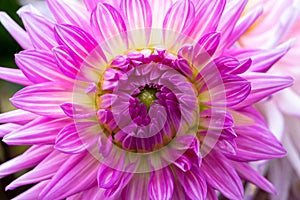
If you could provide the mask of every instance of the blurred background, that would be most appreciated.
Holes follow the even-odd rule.
[[[4,28],[0,23],[0,66],[5,67],[16,68],[14,61],[14,54],[22,50],[19,46]],[[12,110],[15,108],[10,104],[9,99],[15,92],[22,88],[22,86],[14,84],[4,81],[0,79],[0,113]],[[12,191],[5,191],[5,186],[9,184],[13,180],[23,172],[17,174],[0,179],[0,200],[4,200],[11,199],[21,192],[29,187],[25,187]],[[27,147],[20,146],[11,146],[9,147],[1,141],[0,144],[0,164],[8,160],[9,160],[17,155],[22,153]],[[16,0],[0,0],[0,11],[4,11],[8,13],[12,18],[20,24],[20,20],[16,13],[16,12],[20,6]]]
[[[20,47],[3,27],[0,22],[0,66],[5,67],[16,68],[14,61],[14,55],[23,49]],[[6,112],[14,109],[14,107],[10,104],[9,99],[14,93],[22,88],[22,86],[14,84],[4,81],[0,79],[0,113]],[[5,191],[5,187],[17,177],[24,173],[26,171],[22,171],[12,175],[0,179],[0,200],[7,200],[13,198],[22,192],[28,189],[31,185],[23,187],[18,188],[12,191]],[[25,151],[28,148],[25,146],[8,146],[3,143],[0,138],[0,164],[13,158]],[[15,12],[19,9],[20,5],[17,0],[0,0],[0,10],[5,12],[18,23],[22,26],[21,21]],[[267,194],[260,190],[255,199],[260,200],[266,200],[270,199]],[[43,9],[42,4],[43,4],[42,0],[36,5],[40,11]],[[20,0],[21,3],[25,4],[30,2],[32,0]],[[42,11],[47,12],[47,9]],[[222,200],[226,199],[221,197]]]

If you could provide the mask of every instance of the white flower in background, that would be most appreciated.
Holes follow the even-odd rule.
[[[271,181],[278,190],[278,196],[271,196],[272,200],[282,200],[299,199],[300,195],[300,131],[300,42],[300,0],[260,0],[249,0],[249,8],[258,7],[263,6],[264,11],[253,26],[246,32],[239,42],[242,47],[250,47],[263,46],[267,49],[271,49],[283,42],[291,38],[295,38],[294,45],[285,56],[270,69],[268,73],[292,76],[295,80],[294,86],[278,93],[258,105],[259,108],[266,118],[271,129],[278,139],[282,141],[288,153],[286,158],[275,160],[270,162],[267,173]]]

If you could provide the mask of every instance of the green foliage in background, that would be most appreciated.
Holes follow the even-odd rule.
[[[14,54],[15,54],[22,50],[21,48],[14,40],[0,23],[0,67],[7,67],[16,68],[14,61]],[[12,105],[10,104],[9,99],[15,92],[22,88],[22,86],[11,83],[5,81],[0,79],[0,113],[8,111],[14,109]],[[15,190],[11,191],[5,191],[5,186],[21,174],[16,174],[11,176],[6,177],[0,180],[0,200],[6,200],[11,199],[19,194],[27,188],[19,188]],[[0,141],[0,164],[10,159],[23,152],[27,147],[21,146],[9,147]],[[0,0],[0,10],[5,12],[18,23],[21,24],[21,20],[19,18],[16,13],[20,6],[18,4],[16,0]]]

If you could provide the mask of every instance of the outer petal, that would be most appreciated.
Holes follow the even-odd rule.
[[[181,33],[184,34],[184,32],[188,30],[188,29],[191,25],[194,19],[195,15],[195,10],[194,5],[189,1],[191,0],[180,0],[173,4],[172,6],[167,13],[164,19],[163,24],[163,29],[170,30],[171,30],[177,33]],[[167,38],[167,35],[164,36]]]
[[[221,81],[212,77],[212,79],[210,80],[204,80],[208,83],[205,84],[211,88],[207,88],[207,90],[201,93],[201,101],[204,103],[209,105],[222,106],[233,107],[231,106],[239,105],[239,103],[244,101],[248,96],[249,95],[251,90],[250,81],[249,81],[245,78],[239,77],[241,76],[231,75],[224,75],[222,78],[222,83],[220,83]]]
[[[5,80],[11,82],[22,85],[31,85],[32,83],[22,72],[22,71],[18,69],[14,69],[8,68],[0,67],[0,78]]]
[[[98,6],[96,7],[92,13],[91,18],[91,24],[94,31],[94,34],[98,40],[100,42],[113,37],[114,36],[126,31],[126,26],[124,21],[122,17],[118,11],[113,7],[107,4],[98,4]]]
[[[145,46],[147,46],[150,39],[152,23],[152,13],[150,5],[148,1],[149,0],[121,0],[120,5],[120,7],[121,13],[124,19],[126,24],[127,30],[129,33],[129,38],[131,41],[132,46],[129,48],[137,48]]]
[[[248,163],[236,162],[232,162],[240,177],[245,180],[250,182],[258,186],[262,189],[269,193],[276,194],[276,190],[274,186],[266,179],[261,175],[253,169],[250,167]]]
[[[100,188],[98,187],[99,186],[95,187],[89,190],[83,192],[80,198],[82,199],[80,200],[88,200],[95,199],[93,200],[100,199],[105,199],[105,198],[104,194],[105,190]]]
[[[96,9],[97,4],[100,3],[106,3],[111,5],[118,9],[119,9],[120,4],[121,0],[83,0],[88,10],[92,11],[95,7]]]
[[[286,152],[280,143],[267,128],[256,123],[251,126],[236,126],[234,129],[238,136],[235,140],[237,145],[236,151],[236,155],[233,157],[229,155],[227,156],[231,159],[241,161],[254,161],[275,158],[279,158],[285,156]]]
[[[61,73],[58,68],[56,63],[55,63],[53,55],[47,51],[46,51],[27,50],[15,55],[15,57],[16,63],[28,79],[35,83],[39,83],[51,81],[71,81],[67,77],[62,74]]]
[[[75,79],[79,71],[80,67],[79,63],[75,61],[73,57],[69,54],[67,48],[66,48],[63,46],[59,46],[52,49],[57,65],[61,72],[67,76],[73,79]]]
[[[201,167],[204,174],[209,185],[214,188],[218,190],[225,196],[230,199],[243,199],[243,191],[244,191],[242,183],[238,175],[235,170],[231,165],[230,161],[225,157],[221,154],[213,150],[203,159],[202,165]]]
[[[34,200],[38,199],[39,194],[48,183],[50,181],[43,181],[41,182],[27,190],[13,199],[14,200],[22,200],[26,199],[27,200]]]
[[[70,102],[72,98],[72,94],[71,92],[72,86],[64,85],[62,83],[52,82],[44,83],[29,86],[17,92],[11,99],[12,104],[18,108],[40,115],[52,117],[58,117],[65,116],[64,112],[61,110],[60,105],[66,102]]]
[[[148,187],[149,175],[147,174],[135,174],[134,176],[129,183],[124,189],[122,193],[122,197],[124,198],[131,199],[137,199],[150,200],[148,192]]]
[[[11,123],[7,123],[5,124],[1,124],[0,127],[0,137],[3,137],[8,134],[15,130],[19,129],[22,125]]]
[[[178,56],[184,58],[192,64],[196,69],[201,70],[205,64],[207,64],[212,58],[212,57],[216,50],[219,44],[220,38],[220,33],[213,32],[205,35],[201,38],[200,39],[195,46],[186,45],[181,48],[178,53]]]
[[[149,0],[121,0],[120,7],[121,5],[121,10],[127,25],[128,29],[128,30],[132,30],[146,28],[151,28],[152,24],[152,14],[150,5],[148,1]]]
[[[57,171],[61,166],[67,159],[68,155],[55,151],[51,153],[40,163],[32,170],[23,175],[15,180],[6,187],[6,189],[11,190],[24,185],[31,184],[44,181],[45,180],[51,179],[51,178]]]
[[[93,144],[97,138],[95,134],[97,133],[92,134],[89,132],[89,128],[93,128],[94,125],[95,127],[95,123],[87,123],[81,122],[83,123],[71,124],[62,129],[58,134],[56,138],[55,144],[55,148],[65,153],[73,153],[71,154],[81,153]],[[93,141],[92,139],[94,139],[94,142]]]
[[[12,123],[21,124],[25,124],[29,122],[38,117],[39,116],[32,113],[22,110],[14,110],[5,113],[1,113],[0,116],[0,123]]]
[[[82,7],[73,2],[69,1],[68,2],[59,0],[47,0],[48,5],[52,13],[60,24],[73,24],[85,30],[89,30],[90,29],[89,22],[89,13]]]
[[[263,8],[264,7],[260,6],[252,10],[238,22],[232,33],[228,39],[223,42],[227,44],[226,45],[224,44],[225,49],[226,48],[230,48],[245,32],[250,28],[263,12]]]
[[[82,60],[83,61],[87,62],[84,64],[96,64],[91,66],[97,66],[98,63],[105,58],[105,57],[102,51],[92,36],[83,30],[75,26],[69,25],[57,25],[55,28],[55,34],[59,44],[65,46],[71,54],[71,56],[75,58],[81,64]],[[93,56],[100,56],[94,59],[98,62],[96,63],[87,63],[91,60],[86,60],[86,59],[90,54],[93,50],[94,53]]]
[[[189,36],[196,40],[198,40],[200,35],[201,36],[210,32],[214,32],[216,31],[221,17],[225,6],[226,2],[225,0],[206,0],[202,1],[196,1],[195,4],[196,10],[195,8],[196,13],[194,22],[192,26],[193,27],[190,31]],[[222,36],[223,38],[223,34],[222,32]]]
[[[164,3],[159,2],[161,1],[153,0],[148,0],[152,9],[152,23],[153,21],[152,27],[155,28],[159,28],[159,29],[163,27],[163,17],[161,16],[165,16],[167,12],[172,5],[173,4],[172,0],[165,0]]]
[[[52,48],[57,44],[53,33],[54,24],[44,17],[35,13],[25,6],[18,11],[18,13],[22,20],[31,40],[33,45],[36,49],[43,49],[48,50]]]
[[[224,45],[223,47],[224,42],[226,45],[226,41],[228,41],[228,37],[230,37],[234,28],[235,27],[238,20],[239,20],[242,13],[247,3],[247,0],[241,0],[239,1],[231,1],[226,4],[224,11],[220,20],[220,23],[217,30],[218,31],[222,33],[221,44],[219,50],[220,48],[220,51],[224,50]]]
[[[44,144],[54,144],[55,138],[57,134],[66,124],[70,123],[70,120],[65,118],[59,119],[53,119],[44,117],[40,117],[36,119],[23,126],[19,129],[17,129],[14,131],[6,135],[3,139],[4,142],[11,145],[23,145]]]
[[[27,33],[13,20],[4,12],[0,12],[0,21],[1,23],[12,36],[19,44],[23,49],[29,49],[33,48],[32,43],[29,37],[28,33]]]
[[[199,169],[194,166],[192,169],[186,172],[182,172],[182,171],[177,169],[176,171],[177,171],[179,181],[188,197],[191,199],[205,200],[206,198],[207,191],[207,187],[205,179],[203,174],[200,169]]]
[[[99,44],[104,41],[110,39],[115,36],[119,37],[115,38],[108,43],[104,43],[108,47],[102,47],[102,48],[111,52],[121,51],[122,52],[128,49],[127,33],[124,33],[127,29],[124,21],[120,13],[113,7],[108,4],[98,4],[98,5],[93,11],[91,17],[91,24],[93,32]]]
[[[97,185],[96,180],[97,171],[97,167],[100,163],[92,156],[87,153],[80,153],[82,154],[68,156],[69,158],[60,168],[52,178],[45,188],[42,191],[39,196],[40,199],[48,200],[57,199],[63,199],[67,197],[77,193],[91,188]],[[81,180],[79,181],[73,181],[75,180]]]
[[[42,161],[49,153],[53,151],[53,146],[49,145],[35,145],[37,146],[33,146],[24,153],[21,155],[15,158],[0,165],[0,176],[1,178],[8,175],[24,169],[32,167],[36,165]]]
[[[252,59],[253,63],[249,69],[248,71],[257,72],[265,72],[269,70],[272,66],[275,63],[280,59],[288,52],[292,45],[294,41],[295,40],[291,40],[271,50],[244,50],[246,49],[238,50],[230,50],[226,51],[226,55],[227,54],[234,56],[239,59],[242,60],[250,58]]]
[[[291,78],[292,77],[271,75],[262,73],[246,73],[242,75],[240,75],[251,83],[251,91],[248,97],[243,101],[237,105],[235,106],[238,107],[243,107],[254,104],[276,92],[285,88],[290,87],[293,83],[293,79]]]
[[[150,178],[148,189],[148,191],[149,195],[152,200],[171,199],[173,195],[174,187],[174,176],[172,170],[171,171],[170,167],[165,167],[165,168],[158,170],[152,172]]]

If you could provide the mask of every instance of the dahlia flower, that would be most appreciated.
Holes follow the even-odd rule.
[[[258,20],[241,38],[239,42],[242,47],[254,47],[264,41],[265,41],[261,47],[267,49],[272,48],[289,38],[294,38],[294,44],[290,51],[278,62],[269,70],[269,73],[292,76],[295,80],[294,86],[271,96],[271,97],[257,105],[259,109],[267,120],[269,127],[279,140],[281,140],[287,151],[287,158],[272,161],[266,166],[269,177],[278,189],[278,195],[271,198],[275,200],[292,199],[300,196],[300,190],[295,186],[299,185],[300,177],[300,148],[299,144],[300,136],[299,128],[300,118],[300,109],[299,105],[300,97],[300,92],[299,88],[300,84],[299,67],[300,63],[299,59],[300,45],[300,0],[290,0],[288,1],[250,1],[249,7],[253,7],[258,6],[260,2],[264,7],[264,14]]]
[[[283,157],[286,153],[279,141],[273,136],[262,116],[253,105],[274,93],[292,85],[292,77],[266,74],[260,71],[271,67],[291,47],[289,41],[271,51],[255,49],[234,50],[232,46],[256,19],[262,10],[255,10],[240,20],[247,1],[198,0],[159,1],[155,0],[85,1],[80,4],[63,0],[47,0],[48,6],[54,18],[43,15],[31,6],[24,6],[18,12],[26,30],[21,28],[4,13],[0,14],[2,24],[25,50],[14,56],[19,69],[0,68],[0,78],[26,86],[11,98],[11,103],[18,109],[0,115],[1,133],[4,142],[10,145],[32,145],[26,152],[0,166],[0,177],[28,168],[34,168],[13,181],[6,189],[10,190],[26,184],[35,184],[31,189],[19,195],[16,199],[201,199],[217,199],[219,193],[230,199],[243,199],[243,181],[251,182],[269,193],[275,193],[275,187],[251,167],[248,162]]]

